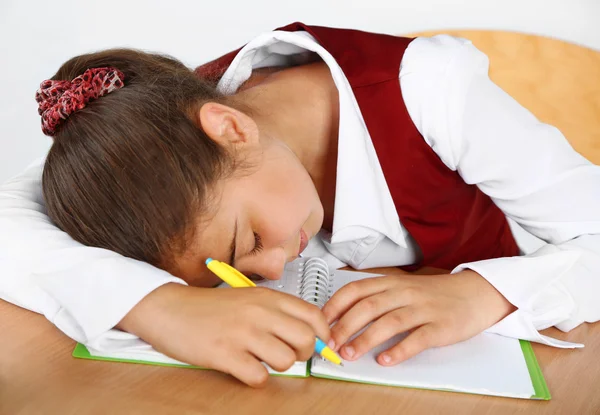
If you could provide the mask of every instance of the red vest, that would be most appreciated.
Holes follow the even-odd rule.
[[[310,26],[298,22],[276,30],[293,31],[307,31],[335,58],[350,83],[371,137],[388,186],[401,222],[418,244],[422,253],[421,261],[410,269],[426,266],[451,269],[461,263],[493,258],[518,255],[519,251],[504,214],[489,198],[475,186],[466,184],[457,172],[450,170],[425,141],[410,118],[403,100],[399,79],[400,64],[405,51],[412,39],[352,30]],[[223,74],[239,51],[239,49],[195,69],[198,76],[218,80]]]

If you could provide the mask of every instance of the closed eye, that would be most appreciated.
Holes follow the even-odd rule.
[[[263,248],[263,247],[260,235],[258,235],[255,231],[254,233],[255,245],[251,252],[250,251],[250,255],[255,255],[261,252]]]

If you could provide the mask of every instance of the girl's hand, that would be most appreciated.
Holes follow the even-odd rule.
[[[268,378],[268,372],[260,362],[264,362],[277,371],[285,371],[297,361],[306,361],[313,355],[316,335],[326,342],[330,336],[329,326],[320,310],[315,306],[293,296],[264,288],[251,288],[221,289],[197,288],[171,283],[158,288],[143,299],[121,322],[117,327],[134,334],[148,342],[157,350],[180,361],[229,373],[250,386],[261,386]]]
[[[350,283],[336,292],[322,310],[330,324],[337,320],[330,333],[336,351],[341,349],[341,356],[347,360],[355,360],[378,345],[400,333],[411,331],[409,335],[396,345],[380,354],[376,359],[380,364],[390,366],[401,362],[428,348],[453,344],[470,338],[496,323],[516,309],[490,284],[474,271],[466,270],[456,274],[434,275],[410,275],[375,277]],[[372,323],[363,333],[348,343],[350,338],[370,323]]]

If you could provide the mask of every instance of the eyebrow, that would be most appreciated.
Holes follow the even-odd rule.
[[[236,217],[233,236],[230,246],[230,256],[229,263],[232,267],[233,266],[235,257],[236,249],[236,244],[238,225],[238,221]]]

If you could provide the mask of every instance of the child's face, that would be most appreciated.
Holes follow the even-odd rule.
[[[176,274],[194,286],[213,286],[221,281],[207,269],[203,262],[209,257],[229,263],[247,275],[255,273],[269,279],[279,279],[285,263],[294,260],[305,247],[308,240],[320,230],[323,220],[323,208],[314,185],[308,173],[291,150],[280,142],[274,142],[263,150],[262,156],[250,170],[248,174],[242,173],[226,180],[220,185],[221,197],[217,196],[213,202],[214,216],[199,224],[196,234],[195,245],[191,247],[185,255],[176,261],[179,269]]]

